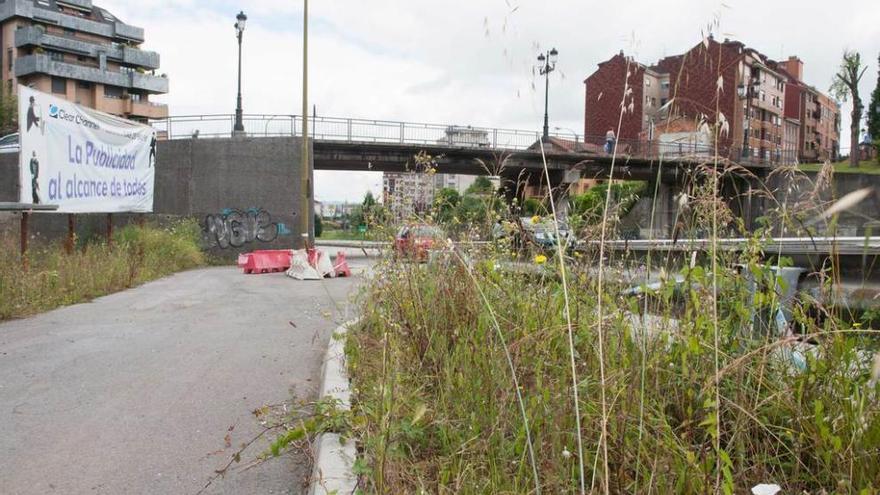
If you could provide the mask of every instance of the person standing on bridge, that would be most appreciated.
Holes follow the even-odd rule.
[[[613,129],[609,129],[606,134],[606,138],[605,149],[606,153],[610,154],[613,152],[616,139],[615,133],[614,133]]]

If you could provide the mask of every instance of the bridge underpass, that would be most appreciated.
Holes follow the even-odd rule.
[[[309,120],[309,133],[313,143],[311,159],[315,170],[331,171],[384,172],[418,171],[415,156],[422,152],[434,158],[437,173],[500,176],[509,197],[521,196],[523,185],[538,186],[540,190],[550,190],[558,204],[563,204],[570,185],[581,178],[608,181],[614,159],[614,180],[641,180],[653,183],[659,180],[661,185],[658,191],[659,208],[666,218],[660,218],[659,227],[671,227],[675,196],[692,177],[697,167],[712,160],[714,149],[694,144],[623,140],[618,142],[616,159],[604,151],[604,136],[552,135],[544,144],[544,154],[540,150],[541,132],[510,129],[328,117],[316,117]],[[229,139],[234,116],[228,115],[174,117],[152,123],[164,138],[172,141]],[[247,141],[256,143],[263,139],[301,136],[303,123],[299,116],[283,115],[246,115],[243,119]],[[726,189],[734,193],[750,186],[749,182],[766,175],[771,164],[758,160],[743,164],[743,170],[754,175],[751,179],[732,179],[742,184],[733,184]],[[735,210],[742,213],[750,225],[759,212],[750,201],[747,205],[735,204]],[[550,178],[550,187],[546,188],[545,159]]]

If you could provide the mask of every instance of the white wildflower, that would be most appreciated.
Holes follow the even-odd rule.
[[[562,454],[563,458],[568,459],[571,457],[571,452],[565,447],[562,452]]]

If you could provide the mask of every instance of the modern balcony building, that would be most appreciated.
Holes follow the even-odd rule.
[[[20,83],[90,108],[138,121],[168,117],[168,106],[150,101],[150,96],[168,93],[170,83],[164,74],[157,74],[160,64],[159,53],[139,49],[144,40],[144,29],[123,22],[104,9],[93,5],[91,0],[0,0],[0,75],[6,94],[11,94]]]
[[[585,139],[600,142],[608,130],[616,131],[619,147],[652,146],[669,154],[680,148],[683,154],[719,153],[723,157],[775,164],[783,164],[837,157],[840,111],[835,101],[802,82],[802,64],[795,56],[782,64],[739,42],[726,39],[721,43],[711,36],[683,54],[664,58],[652,66],[643,65],[622,52],[598,64],[598,69],[585,80]],[[717,144],[712,129],[716,126],[724,131],[717,133]]]

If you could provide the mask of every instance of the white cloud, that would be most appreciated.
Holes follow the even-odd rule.
[[[701,41],[701,33],[717,20],[716,36],[736,38],[776,59],[797,53],[804,61],[807,82],[826,92],[844,47],[859,50],[870,67],[860,88],[866,99],[876,83],[880,4],[874,0],[845,0],[831,5],[821,0],[728,0],[723,3],[686,0],[612,2],[512,0],[330,0],[310,3],[310,101],[321,115],[540,129],[543,116],[543,83],[532,72],[533,60],[540,50],[554,46],[560,50],[558,71],[552,75],[550,95],[551,126],[583,129],[583,80],[599,63],[623,48],[648,64],[665,55],[680,53]],[[161,53],[163,68],[171,79],[171,93],[164,98],[173,114],[232,113],[235,103],[236,43],[233,26],[235,14],[241,9],[250,16],[244,42],[244,106],[246,113],[301,113],[302,2],[285,0],[200,1],[196,0],[98,0],[99,4],[130,23],[145,27],[148,47]],[[316,184],[318,196],[325,199],[355,199],[377,183],[374,173],[360,176],[319,173]],[[842,146],[848,143],[849,104],[844,105]]]

